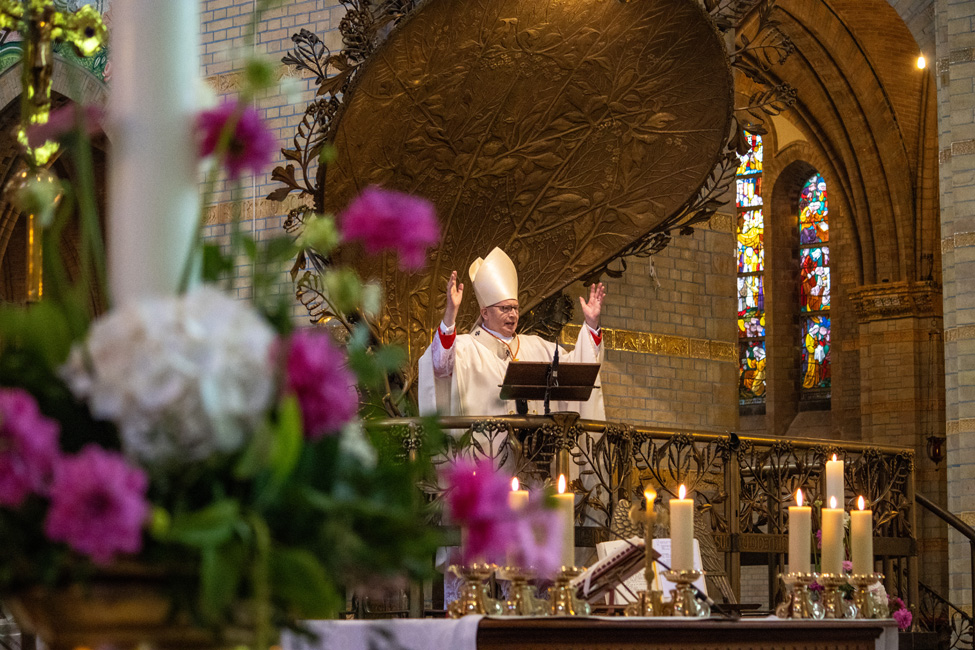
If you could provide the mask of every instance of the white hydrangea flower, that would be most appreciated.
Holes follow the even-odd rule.
[[[76,397],[87,401],[94,417],[112,422],[118,427],[126,453],[147,465],[199,460],[217,452],[231,452],[240,448],[267,411],[274,394],[274,377],[269,356],[276,333],[248,304],[233,299],[213,287],[203,286],[183,296],[149,299],[111,311],[93,324],[86,342],[75,347],[60,373]]]

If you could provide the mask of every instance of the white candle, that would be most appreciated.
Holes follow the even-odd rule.
[[[558,484],[558,494],[554,495],[557,503],[557,509],[562,528],[562,542],[561,565],[569,567],[574,566],[575,560],[575,495],[571,492],[566,492],[566,477],[560,474]]]
[[[826,461],[826,490],[824,503],[829,504],[831,498],[835,498],[836,504],[842,509],[844,502],[844,461],[837,460],[837,456],[833,453],[832,460]]]
[[[797,490],[796,497],[797,505],[788,507],[789,544],[788,567],[790,573],[811,573],[811,540],[812,534],[811,523],[812,507],[803,505],[803,496],[801,490]]]
[[[843,520],[844,510],[836,507],[836,498],[830,498],[830,508],[824,508],[821,513],[822,517],[822,564],[821,569],[823,573],[842,574],[843,546],[843,536],[844,531]]]
[[[111,144],[109,159],[108,241],[109,281],[113,298],[118,305],[151,294],[172,294],[178,287],[180,275],[194,239],[199,212],[197,146],[193,130],[197,107],[197,88],[200,71],[198,0],[125,0],[113,4],[111,94],[108,127]]]
[[[511,510],[517,512],[525,508],[529,501],[529,491],[520,489],[518,478],[512,478],[512,489],[508,497],[508,503]]]
[[[508,495],[508,504],[510,509],[515,512],[523,510],[529,504],[529,492],[526,490],[521,490],[518,479],[514,477],[511,483],[512,488]],[[506,565],[513,567],[519,565],[519,549],[514,549],[508,551]]]
[[[678,499],[670,499],[671,561],[671,569],[675,571],[684,570],[694,569],[693,560],[694,518],[693,500],[685,498],[686,494],[686,489],[684,485],[680,485]]]
[[[857,574],[872,574],[874,567],[873,542],[873,530],[872,511],[864,508],[864,500],[861,495],[858,499],[858,509],[851,512],[851,541],[852,573]]]

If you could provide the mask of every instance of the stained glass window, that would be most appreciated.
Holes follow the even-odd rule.
[[[750,147],[749,152],[740,158],[736,181],[738,292],[739,366],[739,401],[741,405],[764,404],[766,386],[765,379],[764,247],[764,221],[762,209],[763,203],[761,194],[763,153],[761,136],[746,134]]]
[[[829,399],[831,384],[830,351],[830,285],[828,209],[826,184],[821,175],[817,174],[809,179],[802,188],[799,199],[799,241],[800,279],[799,294],[802,319],[801,326],[800,357],[801,397],[806,400]]]

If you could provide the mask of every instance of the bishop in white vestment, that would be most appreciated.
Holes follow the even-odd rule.
[[[455,329],[455,320],[463,297],[464,285],[459,283],[455,270],[447,284],[447,304],[444,317],[432,342],[419,361],[419,405],[421,414],[484,416],[514,414],[516,407],[514,401],[503,401],[499,398],[500,386],[510,361],[552,361],[556,344],[533,335],[518,335],[516,330],[519,317],[518,302],[518,278],[513,262],[500,248],[494,248],[486,258],[479,258],[470,266],[469,275],[482,313],[471,333],[458,335]],[[599,320],[605,289],[601,283],[590,287],[589,301],[579,300],[586,321],[571,352],[560,349],[560,361],[571,362],[602,363],[603,351]],[[578,411],[582,418],[604,420],[605,412],[601,390],[597,387],[587,402],[560,402],[551,406],[554,411]],[[528,402],[528,414],[544,413],[542,402]]]

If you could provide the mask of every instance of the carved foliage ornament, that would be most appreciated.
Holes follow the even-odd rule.
[[[705,12],[692,0],[642,0],[626,3],[608,0],[428,0],[412,12],[358,70],[330,133],[339,157],[318,175],[323,209],[337,213],[366,185],[377,184],[427,197],[436,204],[445,238],[423,273],[407,275],[396,270],[392,260],[355,258],[360,271],[385,282],[385,338],[409,343],[415,359],[441,314],[442,284],[453,268],[464,272],[473,258],[497,245],[506,249],[520,271],[522,308],[530,308],[578,278],[588,276],[678,212],[701,189],[725,149],[732,121],[732,82],[724,45]],[[475,301],[467,299],[461,326],[474,321]]]

